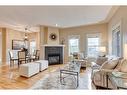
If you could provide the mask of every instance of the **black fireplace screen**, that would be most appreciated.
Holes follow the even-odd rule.
[[[60,62],[60,54],[48,54],[48,58],[49,64],[59,64]]]

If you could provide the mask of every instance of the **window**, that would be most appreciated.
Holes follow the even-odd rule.
[[[113,50],[112,48],[112,54],[116,56],[121,57],[121,37],[120,30],[120,26],[116,27],[114,30],[113,28],[112,35],[112,39],[113,37],[112,42],[112,46]]]
[[[30,54],[33,54],[34,52],[35,49],[36,51],[36,41],[32,40],[34,41],[30,41]]]
[[[72,36],[70,37],[69,38],[69,55],[74,53],[75,52],[79,52],[79,36]]]
[[[92,35],[88,35],[87,38],[87,47],[88,45],[87,50],[88,56],[97,56],[98,55],[99,47],[99,42],[100,38],[99,38],[98,34],[93,34],[95,35],[90,34]]]

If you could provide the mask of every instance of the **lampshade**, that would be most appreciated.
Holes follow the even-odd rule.
[[[125,44],[124,49],[124,58],[127,59],[127,44]]]
[[[25,34],[24,40],[26,40],[24,41],[28,40],[28,37],[26,33]]]
[[[101,46],[100,48],[99,46],[99,51],[102,52],[106,52],[106,47],[105,46]]]

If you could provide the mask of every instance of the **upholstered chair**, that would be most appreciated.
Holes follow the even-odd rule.
[[[11,50],[9,51],[10,63],[10,67],[13,65],[14,66],[15,61],[18,61],[18,58],[15,58],[13,54],[13,51]]]
[[[19,64],[26,63],[30,60],[26,57],[26,52],[24,51],[18,51],[18,62]]]

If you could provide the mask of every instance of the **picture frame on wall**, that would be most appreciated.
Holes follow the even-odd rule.
[[[20,49],[25,47],[25,43],[24,40],[12,40],[12,50],[22,50]]]

